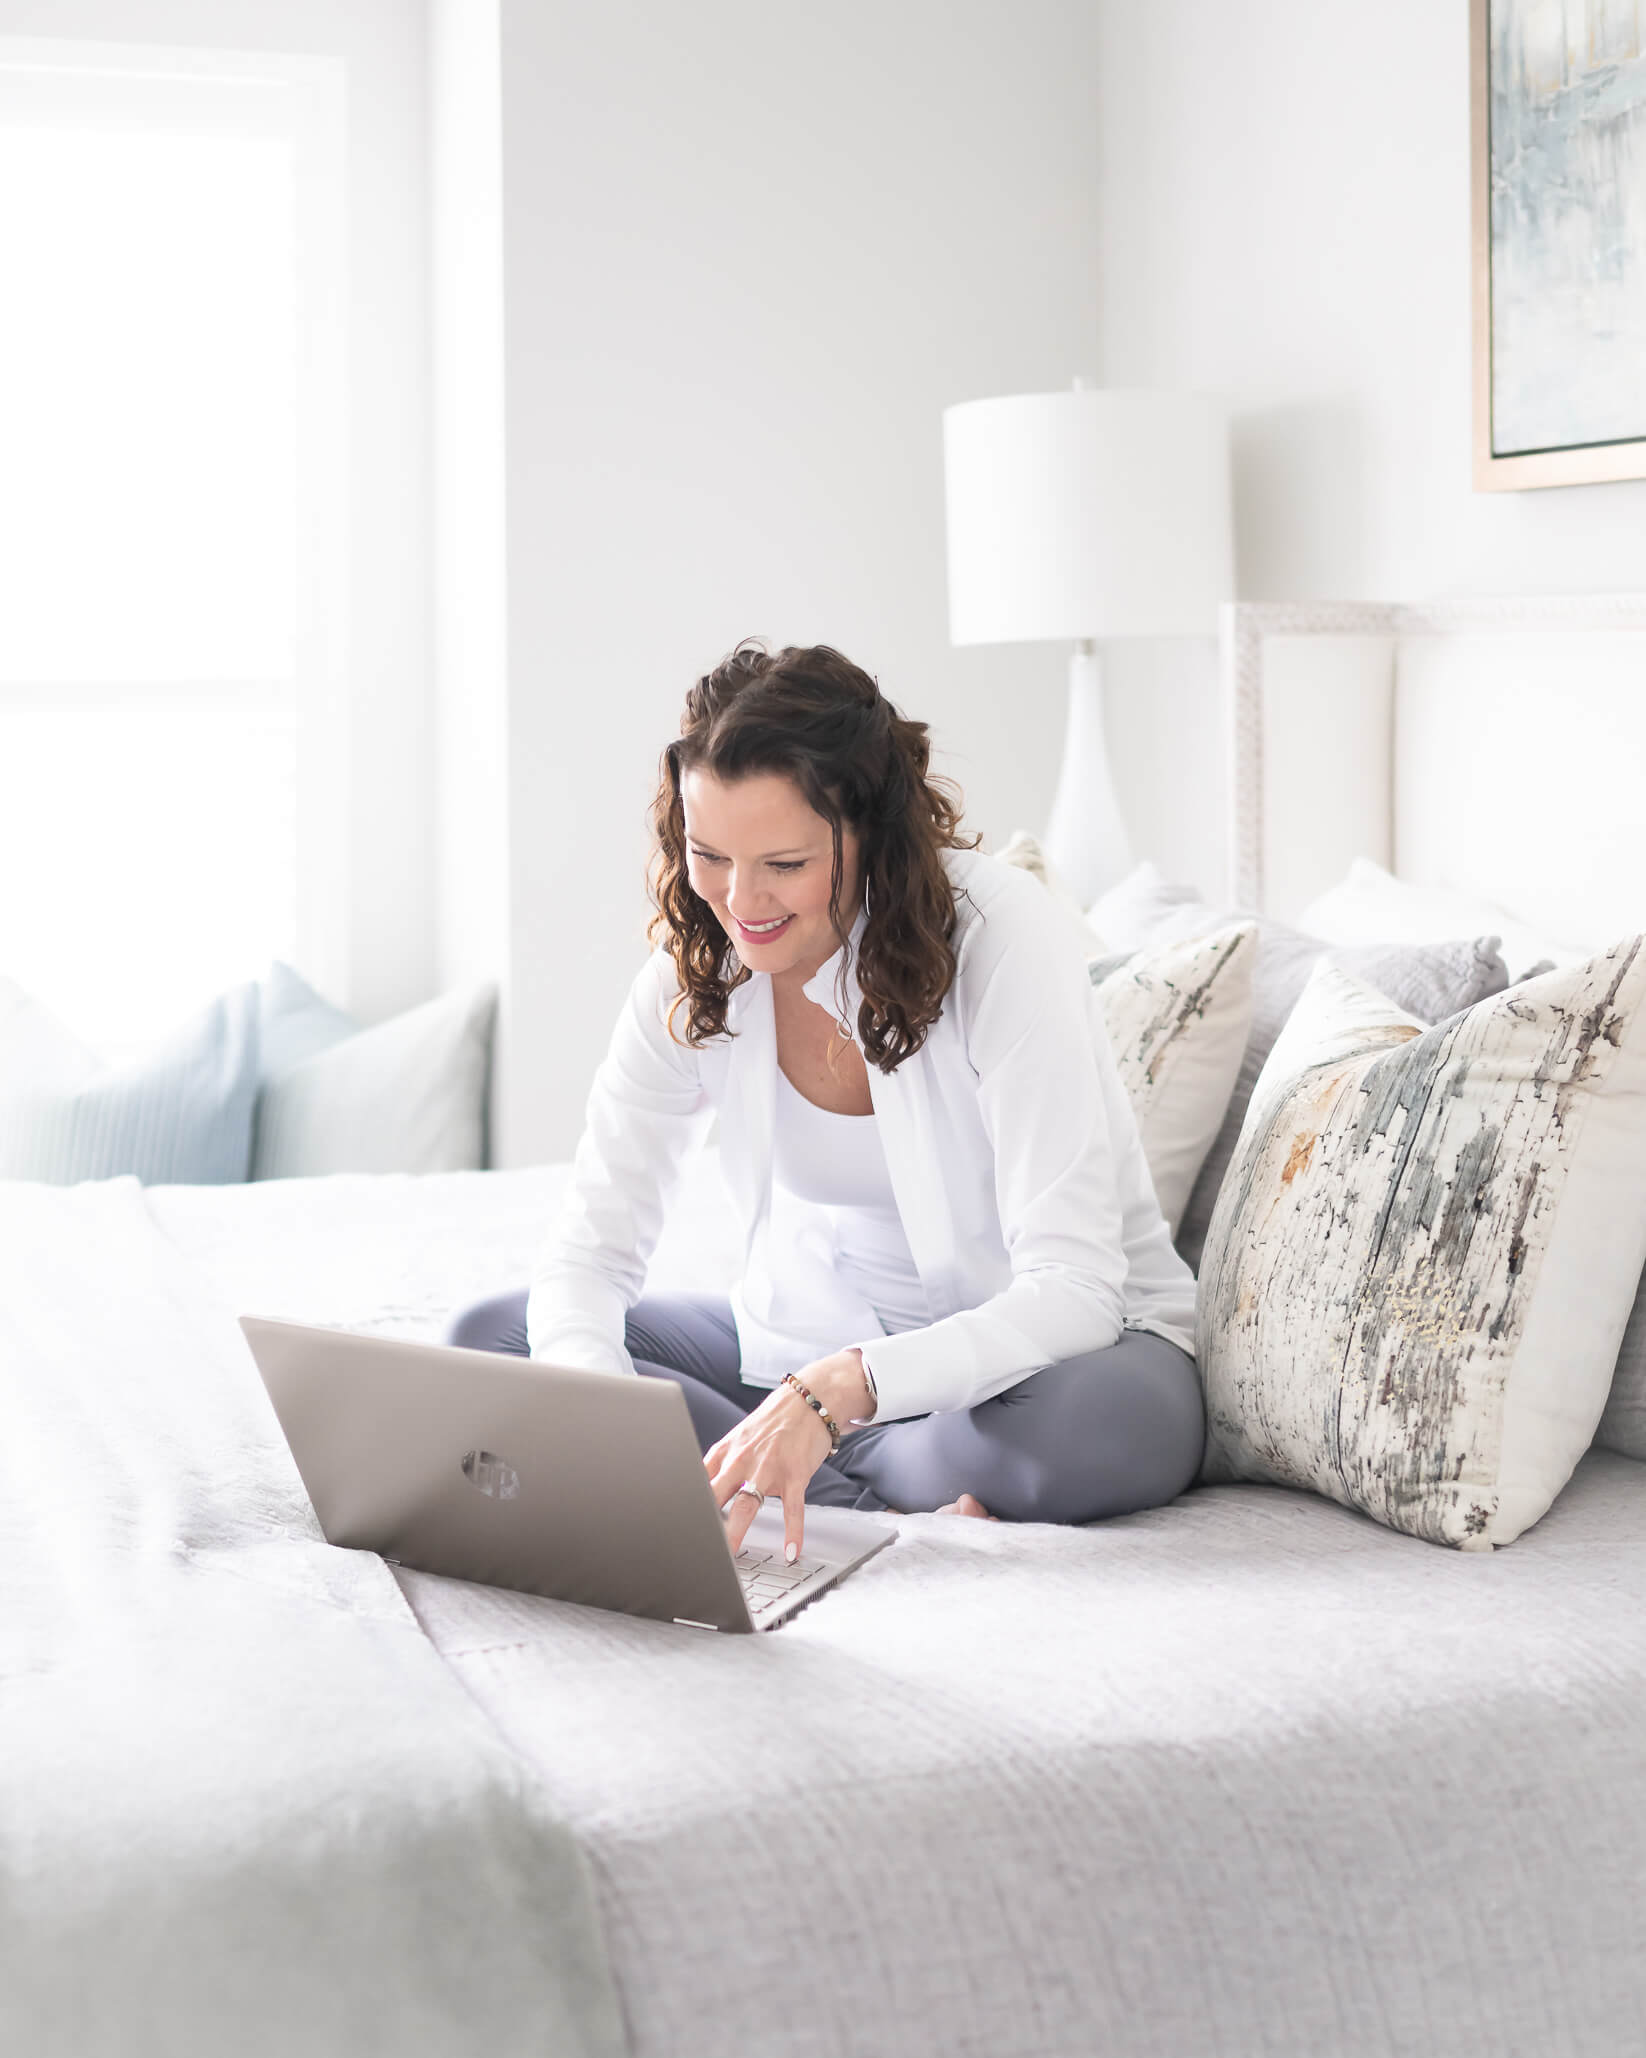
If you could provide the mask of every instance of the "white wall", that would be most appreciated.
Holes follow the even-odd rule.
[[[621,995],[645,954],[647,805],[688,684],[743,635],[835,643],[874,674],[901,709],[933,724],[939,763],[965,786],[969,821],[992,844],[1046,817],[1061,743],[1065,653],[1055,645],[955,652],[946,643],[940,410],[955,400],[1063,385],[1097,354],[1096,16],[1063,0],[838,1],[828,8],[774,8],[757,0],[621,0],[573,10],[502,0],[503,176],[507,470],[509,936],[506,967],[509,1068],[493,1146],[502,1165],[569,1155]]]
[[[434,644],[437,784],[434,845],[437,857],[438,976],[441,990],[493,979],[504,989],[494,1036],[490,1128],[505,1127],[504,1100],[514,1070],[509,1061],[509,721],[506,611],[504,347],[500,26],[497,0],[430,0],[429,31],[433,451]]]
[[[348,105],[349,441],[347,709],[334,744],[343,769],[339,893],[347,903],[346,930],[324,967],[303,967],[326,982],[330,998],[370,1022],[428,997],[436,979],[428,511],[427,236],[424,8],[420,0],[0,0],[0,34],[218,50],[255,49],[340,57],[345,69]]]
[[[1102,1],[1098,61],[1102,196],[1100,256],[1104,383],[1211,387],[1234,397],[1239,589],[1242,599],[1423,599],[1446,594],[1634,589],[1646,582],[1646,482],[1476,495],[1470,487],[1470,216],[1468,8],[1393,0],[1371,12],[1333,0]],[[1117,655],[1114,719],[1117,768],[1150,853],[1212,886],[1222,846],[1220,758],[1211,652],[1161,649]]]

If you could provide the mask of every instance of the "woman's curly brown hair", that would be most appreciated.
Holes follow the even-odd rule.
[[[840,905],[843,876],[842,824],[857,832],[867,913],[855,967],[863,998],[856,1027],[864,1058],[887,1074],[921,1047],[954,979],[955,898],[941,855],[948,848],[976,848],[982,836],[959,836],[962,801],[951,780],[929,776],[928,725],[902,716],[870,677],[831,646],[786,647],[773,654],[748,638],[687,693],[681,735],[664,750],[652,818],[656,844],[648,883],[655,907],[648,938],[667,945],[682,989],[669,1014],[687,1005],[686,1043],[694,1048],[726,1030],[728,997],[751,976],[715,913],[690,885],[680,784],[683,771],[698,767],[725,783],[756,773],[785,773],[832,832],[830,919],[842,945],[851,932]]]

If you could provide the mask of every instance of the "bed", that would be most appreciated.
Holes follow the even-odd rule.
[[[454,1307],[524,1279],[566,1168],[510,1172],[278,1181],[231,1188],[1,1185],[4,1629],[0,1631],[0,2048],[33,2054],[545,2052],[687,2058],[729,2045],[792,2058],[936,2054],[1384,2058],[1431,2047],[1606,2056],[1646,2045],[1639,1911],[1646,1870],[1646,1466],[1593,1447],[1547,1515],[1508,1549],[1473,1556],[1437,1548],[1310,1494],[1265,1485],[1196,1486],[1168,1507],[1070,1530],[904,1517],[897,1545],[775,1636],[729,1639],[441,1579],[323,1544],[233,1319],[252,1312],[436,1340]],[[1235,876],[1246,904],[1294,913],[1363,853],[1410,877],[1476,888],[1579,947],[1644,924],[1646,881],[1637,799],[1646,757],[1646,599],[1439,608],[1234,609],[1225,644]],[[692,1161],[650,1275],[656,1286],[724,1280],[731,1262],[714,1148]]]

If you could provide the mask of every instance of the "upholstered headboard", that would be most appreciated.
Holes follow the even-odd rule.
[[[1222,663],[1229,752],[1232,885],[1240,904],[1288,918],[1341,878],[1355,856],[1369,856],[1416,885],[1449,887],[1493,900],[1542,932],[1587,947],[1646,926],[1646,594],[1442,602],[1435,604],[1236,604],[1224,608]]]

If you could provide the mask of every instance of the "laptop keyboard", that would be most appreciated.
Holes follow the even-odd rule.
[[[794,1589],[816,1575],[828,1569],[823,1562],[801,1556],[791,1565],[786,1563],[780,1550],[768,1552],[745,1546],[733,1559],[751,1615],[757,1618],[787,1597]]]

